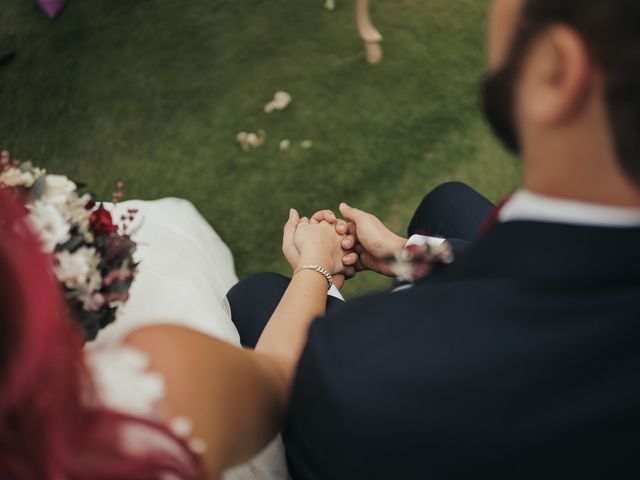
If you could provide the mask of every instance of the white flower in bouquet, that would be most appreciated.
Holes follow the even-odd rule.
[[[34,183],[37,176],[33,172],[29,171],[23,171],[18,168],[11,168],[4,172],[0,176],[0,182],[8,187],[21,187],[30,188]]]
[[[65,176],[48,174],[45,180],[46,181],[45,188],[42,194],[41,199],[46,202],[60,207],[64,206],[68,201],[71,194],[77,190],[77,185]]]
[[[92,292],[86,291],[78,298],[82,303],[84,309],[91,312],[96,312],[100,310],[104,306],[105,302],[104,296],[100,293],[96,292]]]
[[[45,252],[52,253],[57,245],[67,242],[70,238],[70,226],[58,209],[51,205],[42,201],[38,200],[28,206],[30,213],[28,218],[32,227],[38,234],[42,242]]]
[[[57,264],[54,268],[58,280],[64,283],[66,287],[72,290],[79,289],[90,292],[101,289],[102,279],[98,271],[98,266],[100,262],[100,258],[95,249],[86,247],[82,247],[72,253],[66,250],[62,251],[57,254]]]
[[[91,201],[91,196],[87,194],[80,197],[74,195],[76,198],[70,202],[69,221],[77,227],[79,232],[83,237],[86,242],[91,243],[94,241],[94,236],[91,231],[90,226],[90,221],[91,211],[84,207]]]
[[[50,256],[51,264],[58,281],[63,287],[73,320],[79,324],[87,341],[95,339],[99,331],[114,321],[118,309],[127,299],[130,286],[137,273],[137,264],[133,257],[137,244],[131,237],[130,225],[137,213],[137,209],[130,209],[121,218],[120,224],[115,223],[111,213],[107,210],[90,195],[79,193],[79,186],[64,175],[49,175],[29,162],[12,161],[8,151],[1,151],[0,156],[0,190],[5,190],[24,205],[27,211],[26,219],[41,239],[42,250]],[[112,198],[115,204],[122,199],[123,184],[118,182]]]

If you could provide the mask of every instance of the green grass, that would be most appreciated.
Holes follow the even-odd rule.
[[[520,167],[493,142],[477,108],[477,82],[483,72],[486,0],[373,0],[372,13],[384,37],[385,61],[373,68],[362,61],[361,46],[353,24],[352,1],[338,0],[336,12],[324,11],[323,0],[130,0],[73,0],[58,19],[50,21],[28,0],[4,0],[0,15],[0,47],[17,47],[17,59],[0,70],[0,144],[19,157],[88,183],[98,195],[107,199],[116,180],[125,181],[127,198],[184,197],[192,201],[232,248],[240,276],[261,270],[288,271],[280,252],[281,227],[291,206],[307,213],[324,208],[335,208],[342,200],[376,213],[396,231],[402,232],[423,195],[440,182],[456,179],[469,182],[495,200],[516,187]],[[237,131],[263,129],[269,134],[265,147],[243,154],[234,141]],[[279,88],[290,92],[295,100],[288,110],[267,115],[260,109]],[[346,291],[352,295],[388,283],[369,274],[352,282]],[[291,151],[280,153],[277,143],[285,137],[294,142]],[[303,151],[298,142],[311,139],[314,147]]]

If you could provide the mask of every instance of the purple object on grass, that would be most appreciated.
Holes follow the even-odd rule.
[[[57,16],[64,7],[67,0],[38,0],[38,4],[43,11],[51,18]]]

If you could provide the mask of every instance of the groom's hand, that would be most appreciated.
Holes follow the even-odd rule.
[[[359,254],[355,263],[351,263],[353,259],[345,259],[345,265],[355,266],[357,271],[370,270],[389,276],[395,276],[386,263],[385,258],[394,255],[405,247],[407,239],[399,236],[389,230],[377,217],[364,211],[351,207],[345,203],[341,203],[340,210],[343,216],[349,221],[349,225],[336,225],[338,233],[352,235],[356,240],[355,250]]]

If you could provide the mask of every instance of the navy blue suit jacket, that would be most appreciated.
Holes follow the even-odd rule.
[[[352,300],[332,314],[313,323],[293,388],[285,440],[291,472],[295,479],[454,479],[493,478],[535,479],[640,478],[640,230],[584,227],[532,222],[497,224],[448,268],[407,291],[380,294]]]

